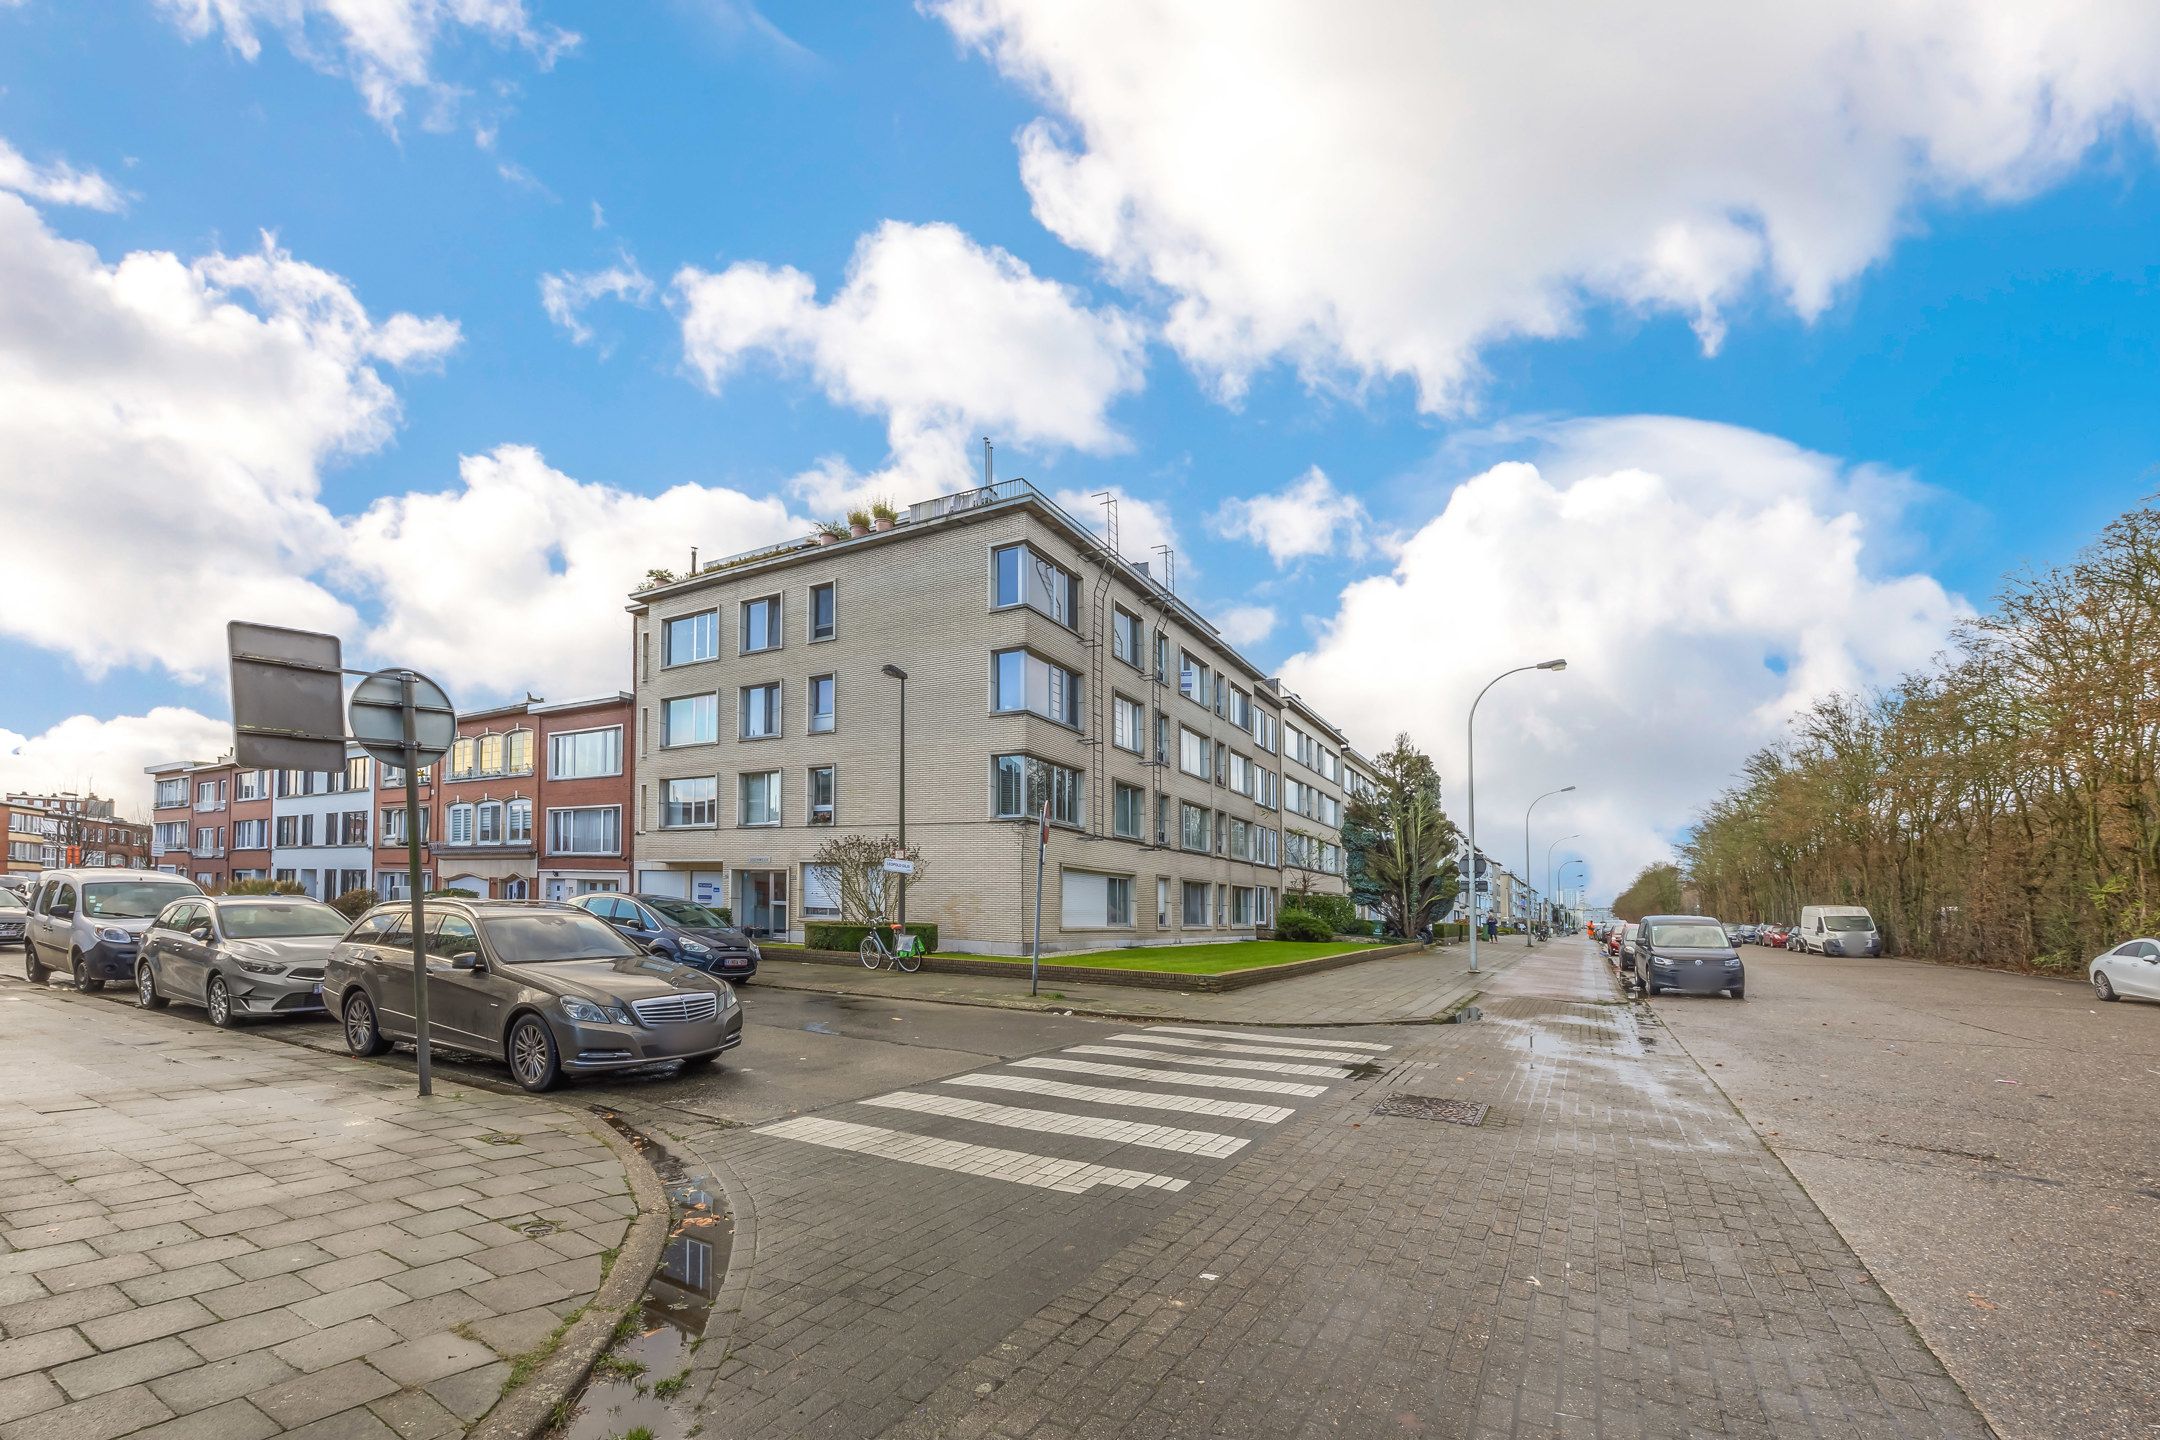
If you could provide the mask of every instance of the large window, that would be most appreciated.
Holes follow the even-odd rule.
[[[713,777],[690,777],[663,781],[660,823],[662,828],[709,826],[717,824],[717,779]]]
[[[1207,737],[1184,727],[1179,728],[1179,766],[1185,773],[1205,779],[1213,778],[1213,764],[1211,750],[1211,743]]]
[[[1119,695],[1113,695],[1113,744],[1136,754],[1141,753],[1145,740],[1145,709],[1140,703]]]
[[[811,768],[808,772],[808,818],[811,825],[830,825],[834,823],[835,811],[835,768],[828,765]]]
[[[1111,630],[1113,655],[1137,669],[1143,665],[1144,631],[1140,617],[1120,608],[1115,608],[1112,615]]]
[[[242,801],[269,798],[269,772],[262,770],[240,771],[235,781],[234,798]]]
[[[1013,544],[993,551],[993,606],[1000,608],[1023,604],[1070,628],[1075,627],[1078,610],[1078,583],[1074,575],[1025,544]]]
[[[618,725],[590,730],[555,733],[550,740],[550,779],[563,780],[614,776],[622,774],[622,727]]]
[[[1138,787],[1117,782],[1114,797],[1114,834],[1126,838],[1142,839],[1145,814],[1145,792]]]
[[[1203,882],[1185,881],[1182,887],[1182,922],[1185,927],[1204,928],[1209,925],[1209,885]]]
[[[1208,671],[1206,665],[1188,652],[1181,650],[1179,654],[1179,689],[1181,694],[1203,705],[1208,704]]]
[[[505,808],[505,843],[529,845],[532,839],[532,803],[528,798],[510,801]]]
[[[740,738],[745,739],[772,738],[781,735],[781,684],[775,682],[762,685],[743,687],[740,693]]]
[[[995,652],[992,657],[992,710],[1002,713],[1028,711],[1077,729],[1080,725],[1082,680],[1076,673],[1018,649]]]
[[[667,621],[665,627],[663,665],[671,666],[715,659],[719,656],[717,611],[705,611]]]
[[[781,824],[781,775],[779,771],[745,773],[739,778],[740,793],[739,824],[746,826],[767,826]]]
[[[232,827],[232,845],[234,849],[258,849],[267,847],[269,840],[269,821],[265,819],[237,820]],[[394,843],[403,843],[402,833]],[[393,843],[386,838],[385,843]]]
[[[808,687],[809,707],[808,727],[811,733],[827,733],[834,730],[836,721],[836,678],[832,675],[811,676]]]
[[[524,729],[510,731],[505,737],[504,774],[515,776],[529,775],[533,772],[534,756],[534,736],[532,731]]]
[[[780,596],[775,595],[742,602],[740,609],[740,650],[745,654],[777,649],[782,645],[782,605]]]
[[[1061,872],[1061,920],[1064,928],[1129,927],[1132,923],[1131,878],[1068,869]]]
[[[1227,783],[1232,790],[1242,795],[1251,796],[1254,792],[1254,767],[1249,758],[1230,751],[1227,762]]]
[[[810,590],[809,640],[816,641],[833,639],[837,635],[836,583],[828,582],[812,586]]]
[[[473,843],[474,831],[474,806],[470,804],[457,804],[449,807],[447,843],[454,846],[469,845]]]
[[[186,807],[188,803],[190,782],[185,776],[176,778],[158,780],[153,807],[161,809]]]
[[[1035,818],[1047,801],[1051,821],[1074,826],[1084,824],[1082,772],[1027,756],[1014,754],[994,757],[993,813],[1002,818]]]
[[[1211,822],[1212,813],[1209,809],[1187,803],[1180,803],[1180,846],[1187,850],[1205,852],[1210,848]]]
[[[549,853],[561,855],[619,855],[621,848],[620,806],[595,806],[549,810]]]
[[[662,703],[662,746],[667,747],[716,742],[717,738],[718,699],[716,695],[709,693],[671,698]]]
[[[484,802],[475,806],[476,828],[476,843],[483,845],[499,845],[502,841],[502,806],[500,802]]]
[[[802,868],[802,913],[805,919],[838,919],[842,913],[839,879],[837,867],[806,864]]]

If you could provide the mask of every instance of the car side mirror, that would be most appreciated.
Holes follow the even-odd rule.
[[[473,952],[464,952],[451,956],[448,964],[453,971],[476,971],[484,968],[477,953]]]
[[[208,942],[212,935],[211,927],[206,923],[191,926],[187,933],[194,939],[200,942]]]

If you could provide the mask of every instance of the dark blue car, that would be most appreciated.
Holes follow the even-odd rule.
[[[708,908],[677,897],[646,894],[629,895],[597,893],[580,897],[573,903],[615,926],[623,935],[649,951],[738,983],[755,975],[761,956],[759,948],[745,933]]]

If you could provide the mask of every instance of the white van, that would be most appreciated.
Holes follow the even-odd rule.
[[[1861,906],[1804,906],[1796,933],[1803,951],[1828,955],[1881,956],[1884,948],[1881,932],[1869,911]]]

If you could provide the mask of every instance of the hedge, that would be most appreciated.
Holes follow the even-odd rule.
[[[853,953],[857,951],[872,927],[866,925],[834,922],[807,922],[804,927],[804,942],[807,948]],[[906,927],[906,931],[919,937],[924,951],[934,951],[938,948],[939,932],[936,923],[910,924]],[[888,928],[884,937],[889,948],[893,943],[893,934]]]
[[[1306,910],[1285,906],[1279,911],[1274,928],[1275,938],[1287,941],[1325,941],[1333,938],[1333,928],[1323,918]]]

